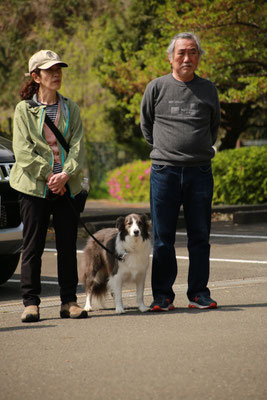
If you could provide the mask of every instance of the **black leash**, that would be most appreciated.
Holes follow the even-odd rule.
[[[127,252],[122,253],[124,254],[118,255],[107,248],[92,234],[90,232],[85,224],[82,220],[79,213],[78,212],[75,207],[75,206],[72,202],[70,197],[66,194],[65,195],[65,196],[68,200],[75,215],[78,219],[81,224],[86,231],[93,239],[93,240],[107,252],[119,261],[124,261],[127,254]]]

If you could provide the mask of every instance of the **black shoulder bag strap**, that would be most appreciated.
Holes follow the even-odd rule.
[[[45,120],[45,122],[48,126],[52,132],[53,132],[57,139],[60,143],[67,153],[69,153],[69,146],[64,137],[61,133],[57,127],[52,121],[46,113]]]
[[[124,261],[126,255],[127,255],[126,251],[124,254],[118,255],[114,253],[107,248],[100,242],[96,239],[94,235],[90,233],[85,224],[82,220],[79,214],[72,203],[69,197],[67,197],[75,215],[78,217],[80,222],[88,234],[106,251],[118,260],[120,261]],[[56,137],[60,143],[67,153],[69,153],[69,146],[65,139],[59,130],[53,122],[48,116],[47,113],[45,117],[45,122]],[[28,100],[27,102],[29,103],[31,107],[39,106],[36,102],[32,100]]]
[[[64,137],[61,133],[57,127],[52,121],[46,113],[45,118],[45,122],[48,126],[52,132],[53,132],[57,139],[60,143],[67,153],[69,153],[69,146]],[[33,100],[27,100],[28,104],[32,107],[38,106],[38,104]]]

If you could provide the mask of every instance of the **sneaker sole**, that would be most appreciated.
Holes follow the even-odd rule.
[[[207,306],[203,306],[198,304],[194,302],[190,302],[188,306],[189,308],[202,309],[212,309],[217,308],[217,303],[211,303],[211,304]]]
[[[39,319],[39,315],[35,315],[30,314],[26,315],[26,317],[21,319],[21,320],[23,323],[27,323],[38,322],[40,318]]]
[[[76,316],[72,315],[71,316],[69,312],[60,312],[60,317],[62,318],[66,318],[79,319],[88,318],[87,310],[86,312],[85,310],[83,311],[78,315]]]
[[[171,303],[168,307],[164,308],[161,307],[157,305],[150,309],[149,311],[154,312],[167,311],[171,311],[175,309],[174,305],[172,304]]]
[[[70,318],[70,316],[69,312],[65,312],[67,311],[63,312],[60,312],[60,317],[63,318]]]
[[[75,319],[81,319],[88,318],[88,314],[87,311],[83,310],[78,316],[70,315],[70,318]]]

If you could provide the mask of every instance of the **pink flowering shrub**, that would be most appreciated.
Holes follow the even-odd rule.
[[[124,165],[109,172],[107,182],[109,189],[109,193],[114,199],[132,202],[149,202],[150,183],[150,179],[151,161],[144,161],[138,160],[131,163]]]
[[[247,147],[225,150],[216,154],[212,161],[212,166],[214,178],[214,189],[213,204],[267,204],[267,146],[255,146],[253,147]],[[108,180],[109,192],[113,199],[133,202],[149,202],[151,161],[143,161],[139,160],[108,172]]]

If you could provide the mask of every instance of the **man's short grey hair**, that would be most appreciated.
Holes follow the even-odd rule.
[[[179,34],[173,37],[173,38],[171,41],[167,50],[168,55],[171,61],[173,61],[173,53],[176,41],[179,39],[191,39],[195,41],[197,45],[199,54],[199,60],[204,53],[204,51],[201,47],[201,46],[200,42],[198,38],[194,33],[188,32],[183,32]]]

